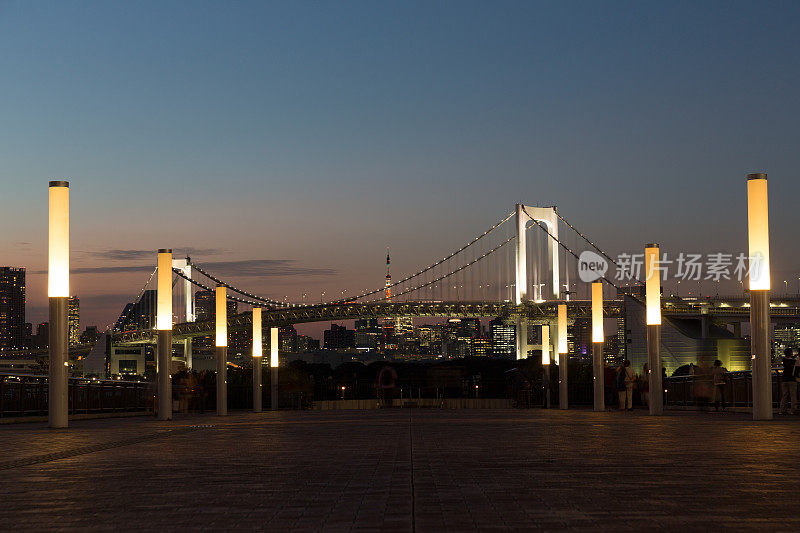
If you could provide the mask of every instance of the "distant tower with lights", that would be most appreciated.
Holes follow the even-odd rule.
[[[386,264],[385,292],[385,296],[388,301],[391,297],[391,283],[390,266],[390,262],[389,247],[387,247]]]

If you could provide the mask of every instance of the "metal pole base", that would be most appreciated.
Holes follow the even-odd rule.
[[[48,397],[48,424],[50,428],[68,428],[68,422],[68,297],[50,297],[49,302],[49,368]]]
[[[172,420],[172,391],[171,374],[172,330],[158,330],[157,350],[158,364],[157,370],[158,378],[158,420]]]
[[[592,350],[593,372],[593,410],[597,412],[600,411],[605,411],[604,390],[604,370],[602,353],[603,343],[592,343]]]
[[[271,410],[278,410],[278,367],[271,367],[271,404],[270,406]]]
[[[662,374],[662,361],[660,352],[661,338],[661,325],[647,325],[648,367],[649,374],[648,378],[649,396],[649,415],[663,415],[664,408],[663,403],[664,393]]]
[[[217,416],[227,416],[227,347],[222,347],[218,346],[215,351],[216,359],[216,390],[217,394],[216,403]]]
[[[253,357],[253,412],[258,413],[262,411],[262,357]]]
[[[769,332],[770,324],[769,291],[765,290],[751,290],[751,306],[750,311],[751,333],[753,405],[753,420],[771,420],[773,416],[771,363],[770,337]]]
[[[567,354],[559,354],[559,363],[558,367],[559,375],[559,409],[564,410],[568,409],[568,377]]]
[[[545,409],[549,409],[551,404],[550,401],[550,364],[544,364],[543,367],[543,406]]]

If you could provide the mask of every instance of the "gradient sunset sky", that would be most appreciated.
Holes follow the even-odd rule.
[[[763,171],[770,175],[773,286],[800,277],[797,204],[800,199],[800,2],[600,2],[596,1],[258,2],[37,2],[0,0],[0,265],[28,267],[28,321],[46,320],[47,184],[50,179],[69,179],[72,198],[72,292],[81,296],[83,325],[110,323],[146,280],[160,246],[188,252],[201,263],[229,263],[216,269],[245,288],[275,297],[378,287],[383,281],[385,247],[392,246],[393,272],[398,277],[431,263],[502,218],[515,204],[552,205],[610,252],[637,251],[652,240],[671,250],[746,252],[745,175]]]

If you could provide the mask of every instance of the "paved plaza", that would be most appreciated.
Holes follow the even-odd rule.
[[[68,430],[49,430],[41,423],[0,426],[3,456],[0,462],[0,529],[194,530],[205,529],[453,531],[527,529],[643,530],[758,529],[800,531],[800,419],[786,417],[770,422],[752,422],[746,414],[672,413],[657,419],[643,413],[593,413],[589,411],[396,409],[379,411],[295,411],[182,417],[166,424],[148,417],[75,421]]]

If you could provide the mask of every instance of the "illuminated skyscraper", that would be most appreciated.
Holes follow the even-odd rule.
[[[69,344],[79,344],[80,328],[80,302],[78,296],[70,296],[68,302],[68,334]]]
[[[25,291],[26,285],[24,268],[0,267],[0,349],[24,349],[28,343],[26,336],[25,315]]]

